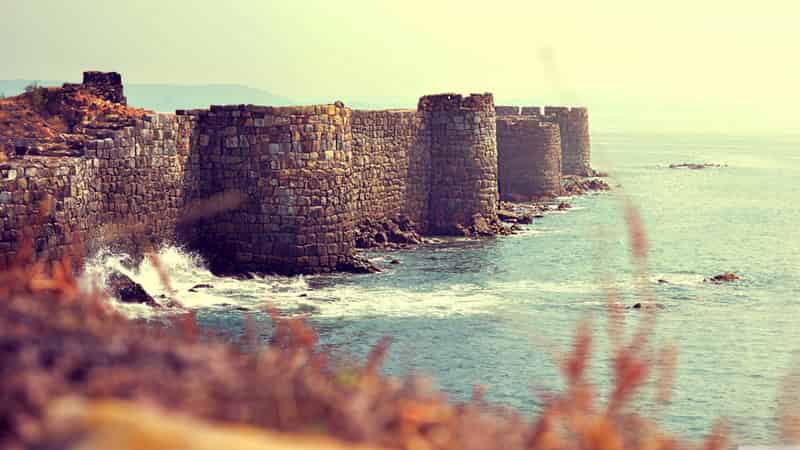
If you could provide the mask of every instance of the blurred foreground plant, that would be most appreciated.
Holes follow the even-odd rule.
[[[302,320],[282,317],[276,309],[269,310],[273,325],[270,345],[256,353],[242,352],[242,348],[197,338],[199,328],[194,312],[176,318],[170,328],[132,323],[108,308],[104,294],[81,292],[69,256],[47,268],[35,260],[31,236],[26,236],[14,267],[0,274],[0,428],[0,448],[109,448],[109,441],[116,448],[208,448],[209,441],[223,447],[258,448],[258,440],[263,438],[263,448],[278,448],[270,435],[244,431],[248,439],[240,441],[242,430],[200,421],[162,420],[161,411],[176,411],[209,421],[250,426],[312,436],[324,435],[378,447],[412,449],[570,449],[627,450],[692,449],[721,450],[728,444],[721,426],[714,428],[704,443],[695,444],[674,437],[645,416],[628,411],[628,407],[650,374],[656,373],[660,403],[669,402],[676,352],[671,348],[659,350],[655,361],[648,359],[653,320],[647,315],[627,343],[622,339],[623,315],[613,294],[608,299],[609,338],[612,343],[611,392],[603,405],[587,379],[593,339],[591,328],[586,321],[578,326],[572,350],[558,361],[567,386],[563,392],[545,393],[542,413],[531,421],[513,410],[486,406],[480,387],[471,403],[453,403],[422,378],[394,379],[379,373],[391,340],[385,338],[376,345],[363,366],[338,366],[317,347],[317,333]],[[643,270],[646,245],[640,221],[629,211],[634,254]],[[63,414],[63,396],[96,401],[72,416]],[[245,339],[258,341],[258,334],[249,324]],[[112,398],[150,407],[108,402]],[[114,436],[125,439],[116,441],[103,440]],[[294,448],[302,447],[302,437]]]

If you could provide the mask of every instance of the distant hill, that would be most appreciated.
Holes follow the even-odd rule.
[[[0,96],[11,97],[22,93],[26,86],[30,85],[34,82],[42,86],[48,86],[61,85],[63,81],[46,80],[42,81],[24,80],[0,80]]]
[[[125,86],[125,94],[130,105],[162,112],[172,112],[178,109],[206,108],[210,105],[241,104],[250,104],[272,106],[279,106],[288,105],[293,103],[290,99],[276,95],[264,90],[240,85],[177,85],[155,84],[131,84]]]
[[[273,106],[280,106],[293,104],[292,100],[261,89],[232,84],[198,85],[144,84],[125,84],[125,94],[130,105],[162,112],[172,112],[178,109],[206,108],[212,104],[249,104]],[[22,93],[25,87],[31,84],[33,80],[0,80],[0,94],[7,96],[13,96]],[[40,85],[47,86],[62,85],[62,81],[45,80],[36,82]]]

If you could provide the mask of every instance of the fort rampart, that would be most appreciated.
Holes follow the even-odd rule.
[[[563,158],[577,168],[588,163],[588,126],[575,125],[571,120],[586,120],[586,110],[544,111],[567,124],[517,116],[494,106],[492,94],[422,96],[416,110],[354,111],[340,103],[302,107],[220,106],[171,114],[149,113],[117,127],[92,131],[72,156],[18,155],[0,165],[0,266],[7,266],[16,256],[24,229],[30,228],[37,256],[53,260],[66,254],[80,235],[84,255],[115,246],[134,253],[166,242],[186,245],[211,254],[242,270],[307,273],[335,271],[349,264],[355,252],[355,226],[362,220],[380,221],[400,216],[410,219],[421,234],[457,234],[479,223],[497,223],[498,190],[519,190],[530,196],[558,194]],[[64,85],[65,90],[83,89],[115,103],[125,103],[120,75],[86,72],[83,85]],[[197,202],[231,192],[238,194],[235,207],[219,207],[219,214],[198,221],[192,216]],[[563,155],[564,129],[568,142],[587,146],[575,157]],[[52,199],[52,209],[40,210],[43,199]]]

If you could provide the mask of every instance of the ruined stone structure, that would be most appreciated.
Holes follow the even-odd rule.
[[[498,188],[523,191],[532,196],[558,193],[565,128],[570,142],[588,146],[588,131],[570,122],[563,128],[545,119],[515,115],[515,106],[497,115],[491,94],[422,96],[416,110],[354,111],[341,104],[296,107],[220,106],[171,114],[148,114],[82,135],[72,156],[18,156],[0,164],[0,267],[14,259],[24,229],[32,225],[37,256],[52,260],[65,255],[79,233],[87,255],[110,245],[132,252],[167,242],[187,245],[227,262],[238,270],[273,271],[287,274],[338,271],[353,261],[356,225],[363,220],[381,221],[402,216],[421,233],[436,234],[490,233],[497,222]],[[82,85],[66,85],[47,94],[56,99],[65,92],[81,89],[112,102],[125,103],[120,74],[87,72]],[[220,214],[196,221],[196,203],[223,193],[237,193],[236,205],[209,205]],[[49,196],[54,200],[52,210],[38,211],[39,201]],[[573,116],[585,121],[585,109]],[[569,157],[570,165],[584,161]]]
[[[28,156],[0,165],[0,266],[5,266],[12,260],[25,228],[30,227],[38,256],[46,260],[55,260],[67,254],[76,237],[80,236],[84,253],[90,254],[106,246],[120,246],[124,251],[135,252],[148,242],[154,244],[175,240],[178,222],[184,202],[185,170],[192,128],[191,119],[155,113],[140,121],[134,126],[108,132],[106,137],[87,141],[83,157],[62,157]],[[49,211],[40,210],[40,204],[48,195],[53,201]],[[126,238],[121,241],[115,239],[118,233]]]
[[[561,192],[561,137],[558,125],[529,116],[512,116],[497,118],[497,140],[499,171],[499,188],[501,199],[508,200],[526,199],[559,196]]]
[[[508,199],[515,198],[550,197],[561,194],[560,180],[562,175],[592,176],[593,172],[590,165],[591,156],[587,109],[577,107],[545,107],[543,112],[540,106],[497,106],[497,144],[499,155],[499,189],[501,197]],[[558,140],[560,148],[556,151],[553,147],[553,140]],[[557,159],[559,166],[556,171],[554,163]]]
[[[94,95],[115,103],[127,104],[127,100],[123,93],[123,87],[121,75],[115,72],[106,72],[88,71],[83,73],[83,81],[80,86],[84,89],[86,89]]]
[[[588,120],[588,114],[586,108],[572,107],[574,108],[548,106],[544,108],[545,119],[554,121],[559,124],[562,144],[562,171],[564,175],[571,175],[588,176],[592,174],[590,163],[590,144]]]

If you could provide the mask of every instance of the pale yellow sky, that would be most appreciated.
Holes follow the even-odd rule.
[[[93,0],[0,0],[0,53],[5,64],[0,65],[0,79],[75,79],[87,68],[121,71],[127,83],[238,83],[262,88],[298,101],[330,101],[338,98],[412,105],[420,95],[441,92],[493,92],[500,103],[515,100],[542,103],[586,103],[606,128],[621,120],[628,128],[645,127],[708,130],[792,130],[796,121],[795,105],[800,103],[800,60],[798,56],[800,6],[788,1],[603,1],[479,1],[280,0],[157,0],[113,1]]]

